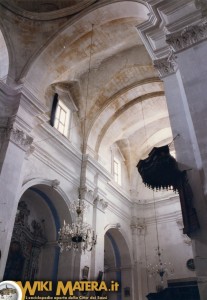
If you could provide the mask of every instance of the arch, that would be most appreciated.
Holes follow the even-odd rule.
[[[99,26],[116,19],[127,18],[132,18],[137,19],[137,24],[148,19],[148,10],[145,4],[134,1],[119,1],[119,3],[116,2],[112,3],[105,3],[101,6],[90,8],[87,12],[87,9],[84,13],[74,17],[55,34],[45,46],[34,54],[30,61],[22,72],[21,78],[25,78],[31,85],[35,89],[40,92],[41,96],[45,94],[45,88],[56,81],[59,80],[61,75],[66,72],[65,77],[67,79],[69,74],[74,74],[70,69],[76,67],[80,64],[82,69],[88,65],[87,62],[89,53],[84,52],[74,62],[74,59],[68,59],[68,54],[72,55],[74,46],[71,46],[79,40],[82,44],[84,42],[86,49],[90,40],[91,23],[96,24]],[[51,58],[53,58],[54,64],[51,66]],[[48,65],[50,68],[50,72],[46,72]],[[100,53],[100,49],[97,49],[96,54]],[[79,30],[75,32],[75,28],[82,28]],[[38,77],[38,82],[34,80]],[[56,65],[56,69],[54,69],[54,65]],[[64,81],[64,77],[60,79]],[[106,13],[109,11],[110,9],[110,13]]]
[[[105,274],[105,278],[106,282],[113,280],[119,282],[119,289],[117,295],[110,295],[110,299],[122,299],[123,287],[128,286],[132,289],[132,278],[133,272],[131,260],[130,253],[127,242],[124,237],[118,226],[108,226],[107,232],[106,230],[105,234],[104,251]]]
[[[25,206],[27,211],[28,211],[26,220],[24,217],[24,223],[15,223],[13,234],[13,240],[14,240],[16,229],[20,230],[20,236],[24,244],[30,244],[35,253],[39,253],[36,257],[36,265],[39,267],[35,269],[37,278],[42,280],[50,278],[55,281],[59,279],[63,280],[68,278],[68,275],[72,275],[74,265],[73,260],[73,252],[60,254],[60,250],[57,243],[59,229],[63,224],[63,219],[68,223],[72,223],[72,218],[68,206],[69,202],[67,197],[60,187],[55,188],[54,181],[46,180],[37,178],[30,180],[24,184],[19,195],[20,200],[19,205]],[[37,244],[33,237],[35,233],[35,229],[32,227],[35,221],[41,232],[41,237],[37,236],[37,238],[43,241],[36,250]],[[25,280],[33,280],[31,273],[27,273],[24,265],[24,270],[23,275]],[[25,250],[24,255],[27,266],[32,258],[27,254],[27,250]],[[27,234],[27,228],[30,228],[28,232]]]
[[[0,29],[0,67],[0,79],[5,82],[8,74],[9,68],[9,54],[5,39],[2,31]]]
[[[56,180],[51,180],[40,178],[35,178],[25,181],[21,189],[19,194],[19,198],[21,198],[21,197],[26,190],[33,186],[38,185],[45,185],[50,187],[54,187],[53,186]],[[61,196],[64,200],[69,210],[69,205],[70,201],[68,197],[64,191],[63,191],[59,185],[60,184],[56,184],[54,188]],[[58,183],[58,181],[56,182]]]
[[[108,129],[114,121],[115,120],[124,112],[135,104],[150,98],[154,98],[165,95],[164,94],[164,92],[160,91],[156,92],[144,95],[134,99],[128,103],[127,103],[115,112],[113,116],[109,119],[103,127],[96,143],[96,144],[95,150],[98,154],[101,143],[101,142],[104,136]]]

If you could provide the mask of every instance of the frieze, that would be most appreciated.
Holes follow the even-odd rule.
[[[155,68],[156,68],[158,72],[160,77],[163,78],[170,75],[175,73],[177,70],[177,65],[176,58],[170,51],[170,54],[166,57],[156,60],[153,61],[153,64]]]
[[[168,34],[166,37],[166,41],[171,47],[173,51],[180,51],[182,50],[190,47],[201,41],[205,40],[207,37],[207,19],[205,18],[198,24],[188,26],[182,30],[174,33]]]
[[[11,128],[9,131],[10,136],[9,136],[11,141],[21,148],[22,150],[27,151],[32,143],[33,142],[33,138],[28,135],[22,130],[15,128]]]

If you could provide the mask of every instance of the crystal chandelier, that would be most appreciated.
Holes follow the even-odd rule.
[[[153,264],[147,264],[147,270],[149,277],[154,277],[156,284],[156,288],[157,292],[161,291],[164,287],[164,279],[174,274],[174,269],[172,263],[169,261],[164,261],[162,257],[162,253],[163,251],[160,247],[159,237],[158,230],[157,221],[157,217],[155,205],[155,200],[154,193],[153,191],[154,207],[155,219],[156,229],[157,245],[158,245],[156,249],[155,248],[156,254],[156,259],[157,263]]]
[[[84,213],[86,210],[87,206],[82,198],[81,191],[84,187],[83,179],[85,175],[84,173],[85,171],[83,164],[84,158],[84,154],[86,151],[86,140],[85,142],[86,130],[85,125],[87,113],[87,108],[89,85],[89,79],[91,67],[92,46],[93,28],[93,23],[92,25],[91,36],[90,51],[89,66],[87,82],[87,86],[85,108],[85,113],[83,121],[83,134],[82,155],[80,177],[80,184],[79,195],[78,200],[74,201],[70,206],[70,212],[76,215],[74,222],[70,224],[64,221],[63,227],[59,229],[58,236],[58,243],[61,252],[65,250],[66,252],[72,249],[76,251],[92,251],[96,244],[97,240],[97,236],[94,231],[89,224],[83,221]]]
[[[161,255],[161,250],[158,245],[158,248],[156,248],[157,263],[153,264],[148,264],[147,267],[147,271],[149,275],[149,277],[154,277],[154,278],[156,282],[156,288],[157,292],[158,292],[164,288],[164,279],[174,274],[174,269],[172,263],[169,261],[163,261]]]
[[[60,229],[58,234],[59,234],[58,244],[62,253],[63,250],[68,251],[72,249],[76,251],[91,251],[96,244],[97,238],[94,231],[87,222],[83,222],[83,212],[85,211],[86,207],[84,201],[79,199],[78,201],[74,201],[74,202],[71,206],[71,211],[75,210],[75,211],[77,215],[75,220],[76,221],[71,224],[66,223],[64,219],[64,224],[62,228]]]

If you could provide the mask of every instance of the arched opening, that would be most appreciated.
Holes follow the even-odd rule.
[[[7,73],[8,75],[9,65],[9,57],[7,48],[4,37],[0,29],[0,67],[0,80],[6,81]]]
[[[111,281],[115,281],[119,283],[119,289],[118,293],[110,293],[110,299],[129,299],[128,296],[132,295],[132,288],[133,284],[132,277],[132,271],[130,254],[128,246],[126,241],[119,229],[115,228],[111,228],[105,233],[104,248],[104,279],[109,285]]]
[[[53,187],[41,184],[29,187],[22,195],[19,202],[15,221],[13,231],[7,262],[4,275],[4,279],[15,280],[47,280],[49,279],[54,281],[67,279],[75,276],[79,267],[79,260],[73,252],[60,253],[59,245],[57,244],[58,232],[64,220],[70,223],[72,220],[67,204],[62,197]]]

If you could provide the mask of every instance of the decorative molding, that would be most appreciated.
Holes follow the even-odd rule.
[[[146,224],[144,219],[140,219],[134,216],[135,217],[132,217],[131,225],[130,226],[132,230],[132,234],[138,234],[140,237],[140,235],[144,235],[146,232]]]
[[[16,128],[12,128],[8,130],[9,134],[9,137],[11,141],[23,150],[26,151],[29,149],[31,144],[32,144],[33,140],[33,138],[25,133],[24,131]]]
[[[170,53],[167,57],[166,57],[156,60],[153,61],[153,64],[154,66],[157,70],[159,74],[160,78],[163,78],[173,74],[176,72],[178,67],[177,64],[175,55],[171,52]]]
[[[94,204],[94,200],[96,196],[96,192],[92,189],[89,187],[85,186],[80,188],[79,187],[79,192],[81,199],[83,199],[89,203],[93,205]]]
[[[205,18],[206,19],[202,19],[200,23],[190,26],[185,27],[183,30],[170,34],[166,35],[166,41],[169,46],[170,44],[171,49],[175,52],[183,50],[192,46],[206,39],[207,39],[207,19]]]
[[[106,201],[102,198],[101,198],[100,194],[99,196],[98,194],[94,200],[94,204],[96,207],[97,208],[103,212],[105,212],[105,211],[108,206],[108,202]]]
[[[51,187],[55,189],[58,189],[56,188],[60,185],[60,181],[56,179],[55,179],[51,181]]]
[[[31,145],[30,146],[26,152],[25,157],[26,160],[28,160],[29,156],[30,156],[34,153],[35,149],[35,146]]]

